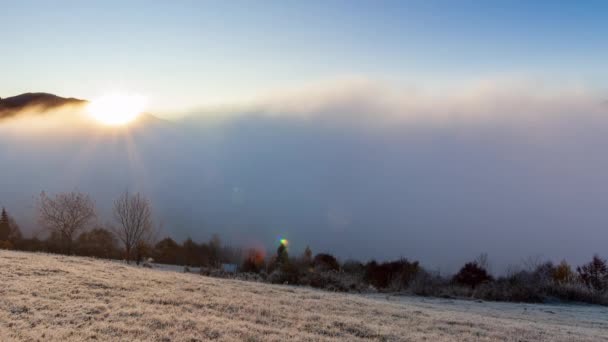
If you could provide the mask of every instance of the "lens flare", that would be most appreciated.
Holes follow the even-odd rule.
[[[279,241],[281,245],[287,246],[289,243],[289,241],[287,239],[283,238],[282,237]]]

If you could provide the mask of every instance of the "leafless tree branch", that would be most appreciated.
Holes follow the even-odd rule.
[[[114,218],[117,224],[113,229],[114,232],[124,246],[126,255],[127,263],[132,259],[132,253],[137,246],[141,243],[146,242],[152,237],[154,232],[153,228],[150,201],[139,193],[132,195],[126,190],[114,203],[114,208],[113,210]]]
[[[89,195],[77,192],[64,193],[60,193],[51,198],[46,193],[42,192],[39,199],[39,221],[41,225],[52,232],[58,233],[62,237],[66,243],[67,252],[72,254],[72,244],[75,237],[82,231],[86,229],[88,225],[96,216],[94,204]]]

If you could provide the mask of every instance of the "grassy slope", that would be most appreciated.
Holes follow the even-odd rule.
[[[537,323],[520,318],[506,317],[469,312],[458,312],[412,303],[407,305],[364,298],[354,295],[335,294],[305,289],[202,277],[194,274],[184,274],[137,268],[105,261],[84,258],[0,251],[0,340],[105,340],[233,340],[237,341],[334,340],[422,340],[437,341],[460,340],[597,340],[608,339],[608,329],[593,325]]]

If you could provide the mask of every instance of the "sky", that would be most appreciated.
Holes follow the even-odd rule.
[[[607,1],[212,1],[0,1],[0,98],[34,90],[87,99],[118,91],[148,97],[150,114],[169,120],[137,122],[128,127],[106,127],[74,114],[72,108],[0,121],[0,201],[28,233],[36,232],[36,197],[42,190],[53,193],[77,190],[92,194],[99,211],[99,225],[111,224],[111,201],[127,188],[151,198],[157,224],[178,241],[190,237],[200,241],[218,232],[226,242],[275,249],[278,237],[288,238],[294,254],[310,245],[314,252],[331,252],[341,258],[384,259],[403,257],[420,260],[425,266],[449,272],[485,252],[499,272],[527,257],[541,256],[557,262],[564,258],[578,266],[596,253],[606,256],[608,216],[605,206],[608,190],[608,88]]]
[[[605,43],[608,27],[605,17],[608,7],[605,1],[339,1],[95,1],[3,1],[0,16],[2,71],[0,98],[30,91],[41,91],[88,99],[110,92],[138,93],[148,97],[151,111],[169,117],[193,108],[248,103],[288,89],[313,87],[320,82],[357,78],[435,89],[458,87],[460,83],[505,76],[529,77],[559,84],[576,84],[600,90],[608,89],[608,70],[604,67],[608,56],[608,47]]]

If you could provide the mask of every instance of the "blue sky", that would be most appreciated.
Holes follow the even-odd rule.
[[[45,91],[67,96],[92,98],[106,92],[123,91],[136,92],[147,96],[157,111],[177,111],[200,106],[246,101],[287,88],[296,88],[329,80],[357,77],[400,83],[427,85],[433,87],[503,75],[519,75],[542,78],[558,83],[576,82],[602,90],[607,89],[608,31],[608,3],[600,1],[236,1],[108,1],[91,2],[58,0],[54,1],[1,1],[0,17],[2,81],[0,85],[0,98],[28,91]]]

